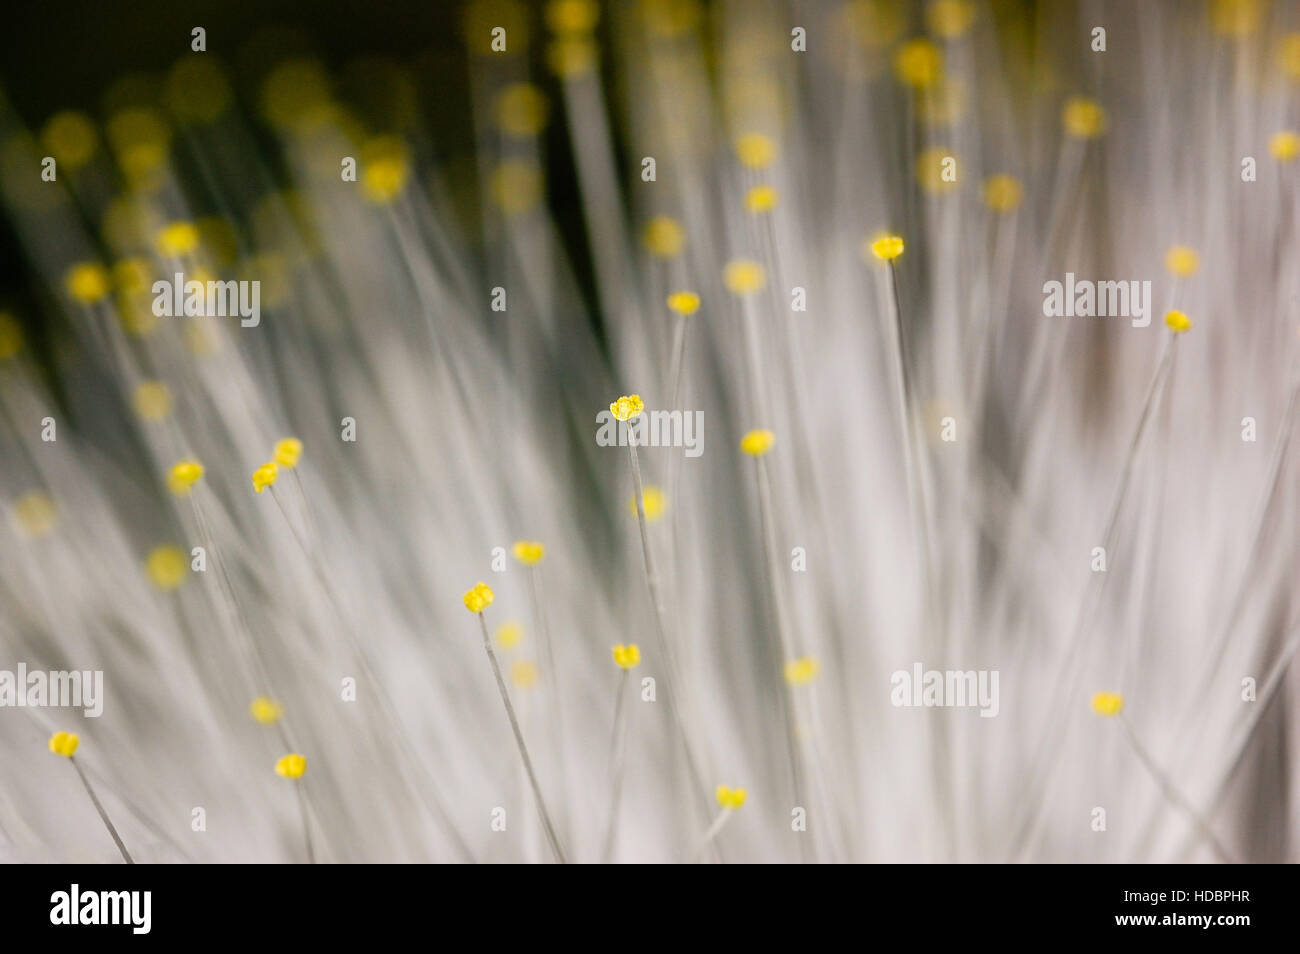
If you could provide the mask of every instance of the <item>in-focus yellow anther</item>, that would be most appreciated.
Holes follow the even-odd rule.
[[[986,206],[991,210],[998,213],[1005,213],[1015,210],[1020,204],[1023,197],[1023,187],[1019,179],[1009,174],[996,174],[986,179],[982,187],[982,198]]]
[[[278,775],[291,779],[299,779],[304,775],[306,768],[306,759],[301,754],[291,753],[280,758],[275,764],[275,770]]]
[[[1275,133],[1269,140],[1269,150],[1273,157],[1281,162],[1292,162],[1300,155],[1300,134],[1288,130]]]
[[[685,232],[682,226],[677,220],[667,216],[657,216],[648,221],[643,230],[642,237],[643,244],[653,255],[664,258],[672,258],[680,254],[685,243]]]
[[[666,302],[669,310],[681,316],[689,316],[695,313],[700,305],[700,298],[698,294],[688,291],[679,291],[668,295]]]
[[[293,469],[299,463],[303,450],[303,444],[299,439],[291,437],[280,439],[275,445],[273,451],[273,459],[280,468]]]
[[[21,328],[16,320],[10,313],[0,311],[0,360],[6,360],[14,357],[21,351],[23,340]]]
[[[786,661],[784,668],[785,681],[794,686],[802,686],[811,683],[816,677],[819,671],[819,666],[816,659],[810,656],[803,657]]]
[[[612,650],[614,662],[621,668],[626,670],[637,666],[641,658],[638,644],[616,644]]]
[[[513,555],[519,562],[529,566],[538,564],[543,558],[545,554],[545,547],[542,542],[521,540],[515,542],[512,549]]]
[[[264,725],[275,724],[283,715],[283,708],[279,703],[266,696],[260,696],[251,701],[249,708],[250,714],[255,721]]]
[[[1118,715],[1122,709],[1124,700],[1121,694],[1113,692],[1098,692],[1092,696],[1091,705],[1094,712],[1099,715],[1108,717]]]
[[[770,137],[764,134],[756,132],[751,132],[738,136],[733,144],[737,156],[740,162],[747,167],[754,169],[766,168],[775,160],[778,150],[776,142]]]
[[[512,664],[510,673],[512,682],[520,689],[526,689],[531,687],[538,681],[539,669],[536,663],[528,660],[517,660]]]
[[[899,236],[886,233],[870,241],[869,246],[872,255],[883,261],[892,261],[898,258],[904,252],[904,240]]]
[[[524,631],[521,625],[515,621],[507,621],[496,630],[495,639],[500,647],[507,650],[512,649],[520,643],[524,636]]]
[[[189,567],[184,551],[175,546],[166,545],[153,548],[146,559],[146,572],[153,585],[164,592],[178,588],[185,580]]]
[[[1063,107],[1062,122],[1067,135],[1073,138],[1086,140],[1099,137],[1105,133],[1108,127],[1108,117],[1105,108],[1095,100],[1085,97],[1076,97],[1068,98]]]
[[[730,810],[735,810],[741,807],[746,800],[747,792],[744,788],[733,788],[723,785],[718,785],[715,790],[715,798],[720,807]]]
[[[918,38],[909,41],[900,46],[894,58],[894,70],[899,81],[918,90],[930,88],[942,79],[944,66],[942,50],[932,41],[922,38]]]
[[[191,253],[198,248],[201,235],[196,224],[185,221],[173,221],[159,230],[155,238],[156,249],[163,258],[178,258]]]
[[[779,194],[776,188],[767,184],[754,185],[747,191],[744,202],[747,210],[756,214],[768,212],[775,208],[779,200]]]
[[[743,453],[756,457],[766,454],[774,444],[775,436],[771,430],[763,429],[755,429],[748,432],[743,436],[740,442],[740,448]]]
[[[624,422],[637,417],[644,411],[644,403],[640,396],[635,394],[620,397],[610,405],[610,411],[616,420]]]
[[[735,295],[744,295],[751,294],[760,290],[766,285],[766,275],[763,266],[756,262],[749,260],[734,260],[725,266],[723,274],[724,286]]]
[[[463,601],[466,608],[473,613],[481,613],[494,601],[494,593],[486,583],[480,581],[464,594]]]
[[[926,10],[926,22],[930,31],[936,35],[946,39],[954,39],[960,37],[969,29],[976,15],[975,5],[969,0],[932,0]]]
[[[1197,272],[1199,265],[1199,257],[1195,250],[1187,246],[1178,245],[1170,248],[1165,257],[1166,268],[1173,274],[1180,277],[1189,277]]]
[[[164,382],[153,380],[141,382],[136,388],[133,401],[134,407],[138,415],[146,421],[158,421],[166,418],[170,411],[171,405],[171,394]]]
[[[1189,318],[1184,312],[1177,310],[1170,310],[1165,317],[1165,322],[1172,332],[1178,334],[1186,332],[1194,326]]]
[[[252,473],[251,478],[255,491],[259,494],[269,487],[273,486],[278,478],[279,468],[273,460],[260,466]]]
[[[73,758],[79,744],[79,736],[73,733],[61,731],[53,734],[49,740],[49,750],[53,753],[68,758]]]
[[[168,479],[169,489],[175,494],[183,496],[189,493],[193,485],[203,476],[204,468],[197,460],[187,459],[178,462],[172,467]]]
[[[58,509],[51,497],[39,491],[33,491],[19,498],[14,505],[14,513],[20,533],[30,538],[38,538],[49,534],[58,522]]]
[[[109,272],[102,265],[87,262],[75,265],[66,272],[64,281],[67,292],[77,302],[83,304],[94,304],[108,297],[111,289]]]
[[[642,508],[647,522],[654,522],[661,518],[666,511],[668,504],[666,493],[659,487],[655,485],[644,485],[642,495]],[[637,513],[636,498],[633,494],[628,499],[627,509],[630,515],[635,517]]]

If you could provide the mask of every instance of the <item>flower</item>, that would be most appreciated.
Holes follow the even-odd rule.
[[[775,187],[767,184],[760,184],[752,187],[747,191],[744,202],[747,210],[756,214],[770,211],[775,208],[779,200],[779,194]]]
[[[1062,122],[1068,137],[1085,140],[1096,138],[1104,134],[1108,126],[1107,110],[1096,101],[1086,97],[1075,96],[1068,99],[1064,105],[1062,113]]]
[[[800,686],[810,684],[816,677],[820,668],[815,658],[810,656],[800,658],[788,660],[784,667],[784,674],[787,682],[794,686]]]
[[[492,604],[494,597],[493,590],[480,580],[469,590],[463,596],[464,605],[471,613],[481,613]]]
[[[738,158],[743,165],[753,169],[761,169],[771,164],[777,156],[777,144],[769,137],[759,132],[751,132],[739,136],[734,142],[734,148]]]
[[[545,548],[541,542],[520,540],[515,542],[512,549],[513,555],[520,563],[531,566],[537,564],[544,558]]]
[[[522,626],[514,621],[507,621],[496,630],[495,637],[498,644],[504,649],[512,649],[523,639],[524,633]]]
[[[685,242],[685,231],[677,220],[667,216],[657,216],[648,221],[642,233],[643,244],[653,255],[663,258],[673,258],[681,252]]]
[[[168,477],[168,485],[172,492],[178,495],[185,495],[189,493],[193,485],[203,476],[204,468],[200,463],[192,459],[186,459],[180,461],[173,466]]]
[[[1186,246],[1179,245],[1169,248],[1164,260],[1166,267],[1172,274],[1182,277],[1189,277],[1197,271],[1199,266],[1199,259],[1195,250]]]
[[[745,788],[737,788],[733,789],[724,785],[717,785],[715,792],[716,800],[720,807],[729,810],[735,810],[741,807],[746,800],[747,792]]]
[[[199,246],[200,234],[196,224],[183,221],[175,221],[162,228],[156,235],[155,242],[158,253],[165,258],[177,258],[194,251]]]
[[[1194,325],[1186,314],[1178,310],[1170,310],[1165,317],[1165,322],[1172,332],[1176,334],[1184,333]]]
[[[1118,715],[1123,708],[1123,698],[1121,694],[1112,692],[1098,692],[1092,696],[1091,704],[1094,712],[1099,715],[1109,717]]]
[[[774,435],[772,431],[764,429],[758,429],[747,432],[741,439],[740,448],[743,453],[756,457],[766,454],[774,444]]]
[[[618,666],[625,670],[635,667],[640,661],[640,651],[637,644],[618,644],[613,647],[613,659]]]
[[[700,306],[700,298],[698,294],[688,291],[679,291],[669,295],[666,300],[667,306],[672,312],[681,316],[688,316],[694,314]]]
[[[766,280],[765,270],[759,263],[748,260],[734,260],[725,266],[723,276],[724,284],[728,290],[737,295],[746,295],[759,291],[765,286]]]
[[[305,756],[295,753],[290,753],[280,758],[275,764],[275,770],[278,775],[291,779],[300,779],[305,772],[306,764]]]
[[[274,446],[273,457],[276,464],[280,467],[291,469],[298,465],[303,449],[303,444],[298,438],[287,437],[278,441]]]
[[[73,299],[82,304],[92,304],[107,297],[110,290],[110,279],[108,271],[96,263],[80,263],[69,269],[65,276],[65,288]]]
[[[1273,135],[1269,141],[1269,149],[1274,158],[1282,162],[1290,162],[1300,156],[1300,134],[1293,131],[1281,131]]]
[[[616,420],[624,422],[639,416],[644,411],[644,403],[639,395],[633,394],[620,397],[608,407]]]
[[[264,696],[259,696],[250,703],[249,711],[253,719],[259,723],[265,725],[273,724],[279,720],[284,712],[281,705],[268,697]]]
[[[147,557],[146,570],[150,580],[159,590],[168,591],[175,589],[183,583],[189,568],[183,550],[174,546],[160,546],[153,549]]]
[[[260,494],[264,490],[274,484],[278,477],[278,467],[275,462],[271,461],[257,468],[252,475],[252,481],[256,492]]]
[[[642,494],[642,506],[645,518],[649,522],[653,522],[661,518],[667,508],[668,503],[666,494],[661,488],[655,485],[645,485]],[[628,511],[633,517],[637,516],[637,510],[636,497],[633,495],[628,498]]]
[[[49,741],[49,749],[52,753],[69,758],[73,757],[79,745],[79,735],[61,731],[53,734]]]
[[[1023,195],[1023,187],[1019,179],[1009,174],[995,174],[985,180],[982,187],[982,197],[985,204],[990,210],[999,213],[1010,212],[1020,205]]]
[[[891,261],[901,256],[904,250],[904,243],[902,237],[891,234],[886,234],[877,238],[870,243],[870,250],[875,257],[883,261]]]

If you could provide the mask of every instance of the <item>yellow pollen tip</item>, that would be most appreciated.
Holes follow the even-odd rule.
[[[473,613],[480,614],[494,601],[494,593],[486,583],[479,581],[463,595],[463,601],[466,609]]]
[[[53,753],[68,758],[73,758],[79,744],[79,735],[61,731],[53,734],[49,740],[49,750]]]
[[[52,498],[41,492],[33,491],[19,498],[14,505],[14,514],[20,531],[29,538],[39,538],[51,532],[58,522],[58,509]]]
[[[170,411],[171,405],[171,394],[166,385],[160,381],[144,381],[139,384],[135,391],[133,403],[137,414],[143,419],[149,421],[158,421],[166,418]]]
[[[279,470],[277,464],[273,461],[262,465],[253,472],[251,479],[256,492],[260,494],[263,490],[274,485],[278,477]]]
[[[1300,134],[1293,131],[1281,131],[1274,134],[1269,141],[1269,150],[1275,159],[1281,162],[1292,162],[1300,155]]]
[[[747,432],[740,441],[740,448],[743,453],[755,457],[763,456],[772,448],[775,439],[774,434],[771,430],[761,429],[757,429]]]
[[[495,638],[499,646],[507,650],[512,649],[522,641],[524,634],[522,626],[514,621],[505,622],[496,630]]]
[[[175,494],[184,496],[189,493],[192,487],[204,474],[204,467],[195,460],[187,459],[179,462],[172,467],[168,479],[169,489]]]
[[[737,295],[746,295],[759,291],[765,286],[766,280],[765,270],[759,263],[748,260],[736,260],[727,264],[724,269],[723,276],[724,284],[728,290]]]
[[[679,221],[667,216],[656,216],[645,225],[642,235],[642,243],[653,255],[664,258],[671,258],[680,254],[685,243],[685,232]]]
[[[282,777],[292,779],[299,779],[304,775],[306,768],[306,759],[301,754],[291,753],[280,758],[275,764],[275,772]]]
[[[1098,692],[1092,696],[1091,704],[1093,711],[1100,716],[1110,717],[1118,715],[1122,709],[1124,700],[1122,694],[1111,692]]]
[[[299,463],[303,450],[303,444],[299,439],[291,437],[280,439],[275,445],[273,451],[274,462],[281,468],[292,469]]]
[[[1169,248],[1164,261],[1167,269],[1173,274],[1180,277],[1190,277],[1199,269],[1199,257],[1195,250],[1186,246],[1179,245]]]
[[[69,269],[65,276],[64,283],[68,294],[77,302],[83,304],[94,304],[108,297],[111,289],[110,275],[104,267],[96,263],[80,263]]]
[[[645,485],[642,491],[642,505],[646,522],[654,522],[661,518],[666,511],[668,504],[667,497],[663,490],[656,485]],[[627,508],[630,515],[635,517],[637,513],[635,494],[628,498]]]
[[[982,189],[982,197],[985,204],[990,210],[999,213],[1006,213],[1012,211],[1020,205],[1023,197],[1023,187],[1019,179],[1007,174],[995,174],[984,181]]]
[[[613,658],[616,665],[625,670],[631,669],[639,664],[641,658],[638,644],[616,644],[612,650]]]
[[[514,543],[512,550],[514,557],[522,564],[531,566],[539,563],[545,555],[545,546],[541,542],[520,540]]]
[[[779,200],[779,191],[771,185],[761,184],[749,189],[744,199],[746,210],[756,214],[768,212],[775,208]]]
[[[700,298],[698,294],[688,291],[679,291],[668,295],[666,302],[669,310],[681,316],[689,316],[694,314],[700,306]]]
[[[155,245],[158,252],[163,258],[177,258],[191,253],[199,247],[200,233],[198,227],[193,223],[182,221],[175,221],[162,228],[155,237]]]
[[[1193,327],[1193,324],[1186,314],[1177,310],[1170,310],[1165,317],[1165,322],[1172,332],[1178,334],[1186,332]]]
[[[810,656],[800,658],[787,661],[784,668],[784,674],[787,682],[794,686],[802,686],[811,683],[816,677],[819,671],[819,666],[815,658]]]
[[[1108,127],[1108,117],[1105,108],[1094,100],[1084,97],[1071,97],[1065,102],[1062,113],[1062,122],[1067,135],[1073,138],[1084,140],[1096,138],[1104,134]]]
[[[892,261],[898,258],[904,252],[904,240],[899,236],[890,234],[881,236],[871,241],[869,247],[872,254],[878,259],[884,261]]]
[[[723,785],[718,785],[715,790],[715,797],[719,806],[728,810],[735,810],[740,808],[746,800],[747,792],[744,788],[733,788]]]
[[[935,85],[942,79],[944,67],[943,52],[937,45],[928,39],[918,38],[909,41],[900,46],[895,56],[894,63],[895,74],[900,82],[917,90],[927,89]]]
[[[753,132],[739,136],[733,144],[737,156],[741,163],[747,167],[754,169],[761,169],[767,167],[775,160],[778,151],[775,141],[762,133]]]
[[[149,554],[146,561],[146,572],[153,585],[163,591],[174,590],[184,582],[189,568],[184,551],[177,547],[167,545],[154,548]]]
[[[274,724],[282,717],[283,709],[281,705],[268,697],[260,696],[251,701],[249,708],[250,714],[255,721],[264,725]]]
[[[511,680],[519,689],[526,689],[531,687],[538,681],[539,669],[536,663],[526,660],[518,660],[511,665]]]
[[[636,418],[644,411],[644,403],[640,396],[635,394],[620,397],[608,407],[616,420],[623,422]]]

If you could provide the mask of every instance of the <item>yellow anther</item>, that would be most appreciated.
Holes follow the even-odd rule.
[[[749,260],[734,260],[725,266],[723,274],[724,285],[734,294],[739,295],[751,294],[764,288],[766,281],[765,269],[759,263]]]
[[[249,709],[250,714],[254,720],[263,725],[275,724],[283,715],[283,707],[278,703],[267,696],[260,696],[251,701]]]
[[[280,758],[275,764],[275,770],[278,775],[291,779],[299,779],[304,775],[306,768],[306,759],[301,754],[291,753]]]
[[[273,456],[274,461],[280,468],[291,469],[297,466],[303,451],[303,444],[298,438],[288,437],[280,440],[274,445]]]
[[[480,581],[463,595],[463,601],[466,608],[473,613],[481,613],[494,601],[494,593],[488,585]]]
[[[179,462],[172,467],[168,479],[169,489],[175,494],[183,496],[189,493],[193,485],[203,476],[204,468],[199,462],[191,459],[187,459]]]
[[[1122,709],[1124,700],[1121,694],[1112,692],[1098,692],[1092,696],[1091,705],[1094,712],[1099,715],[1109,717],[1118,715]]]
[[[279,471],[278,467],[274,461],[270,461],[257,468],[252,474],[251,479],[256,492],[260,494],[263,490],[274,485],[278,477]]]
[[[154,548],[149,554],[146,561],[146,572],[153,585],[164,592],[178,588],[185,580],[189,568],[185,553],[178,547],[167,545]]]
[[[543,558],[545,554],[545,546],[541,542],[520,540],[514,543],[512,550],[514,556],[519,562],[529,566],[538,564]]]
[[[624,422],[635,418],[644,412],[644,403],[640,396],[635,394],[620,397],[608,407],[616,420]]]
[[[733,788],[723,785],[718,785],[715,790],[715,797],[719,806],[728,810],[735,810],[741,807],[746,800],[747,792],[744,788]]]
[[[53,753],[68,758],[73,758],[79,744],[79,735],[61,731],[53,734],[49,741],[49,750]]]
[[[700,298],[698,294],[688,291],[679,291],[668,295],[666,302],[669,310],[681,316],[688,316],[694,314],[700,306]]]
[[[741,438],[740,448],[743,453],[756,457],[766,454],[772,447],[775,439],[774,434],[771,430],[763,429],[756,429],[748,432]]]
[[[76,302],[83,304],[94,304],[108,297],[111,288],[110,277],[106,269],[96,263],[80,263],[69,269],[64,280],[66,291]]]
[[[638,644],[616,644],[612,650],[614,662],[621,668],[625,670],[630,669],[638,665],[641,658]]]

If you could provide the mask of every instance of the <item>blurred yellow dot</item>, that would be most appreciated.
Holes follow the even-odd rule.
[[[758,457],[768,453],[775,443],[775,435],[771,430],[763,429],[755,429],[746,433],[742,438],[739,445],[742,452],[748,456]]]
[[[76,301],[83,304],[94,304],[106,298],[110,291],[110,279],[108,271],[97,263],[81,263],[72,267],[65,275],[65,287],[69,295]]]
[[[1170,248],[1165,257],[1166,268],[1173,274],[1180,277],[1188,277],[1196,273],[1199,266],[1199,257],[1195,250],[1187,246],[1178,245]]]
[[[508,135],[520,138],[534,137],[545,128],[549,114],[549,102],[544,93],[536,86],[530,83],[512,83],[503,88],[497,95],[494,110],[496,122],[499,128]]]
[[[1023,197],[1023,187],[1018,178],[1008,174],[996,174],[986,179],[982,187],[982,198],[986,206],[991,210],[998,213],[1004,213],[1012,211],[1020,205]]]
[[[932,0],[926,10],[926,23],[931,33],[946,39],[952,39],[962,36],[970,27],[974,20],[976,13],[975,5],[969,0]]]
[[[173,546],[159,546],[149,553],[146,563],[147,575],[154,586],[163,591],[175,590],[185,581],[189,568],[185,553],[180,548]]]
[[[775,141],[768,136],[761,133],[752,132],[738,136],[734,143],[734,148],[737,156],[741,163],[749,168],[760,169],[767,167],[776,159],[778,149]]]
[[[511,680],[518,688],[525,689],[529,688],[536,684],[539,673],[538,666],[533,662],[525,660],[518,660],[511,665]]]
[[[801,658],[788,660],[785,664],[784,671],[786,681],[793,686],[801,686],[810,684],[816,677],[819,671],[819,666],[817,660],[809,655]]]
[[[524,629],[517,621],[507,621],[496,630],[495,637],[498,644],[502,649],[508,650],[512,649],[520,643],[524,636]]]
[[[1094,100],[1084,97],[1071,97],[1065,102],[1062,113],[1062,120],[1065,131],[1070,137],[1078,139],[1092,139],[1103,135],[1108,127],[1108,118],[1105,108]]]
[[[360,158],[361,186],[366,199],[378,204],[389,204],[402,193],[408,180],[410,166],[408,150],[404,142],[395,136],[381,136],[367,142],[361,147]]]
[[[206,54],[201,56],[183,56],[170,70],[165,81],[164,98],[171,113],[178,121],[199,124],[213,123],[227,111],[233,99],[231,88],[224,72],[212,56]]]
[[[70,171],[83,167],[93,158],[97,149],[98,139],[95,126],[91,119],[82,113],[74,111],[62,111],[50,118],[41,132],[41,140],[44,147],[57,161],[59,165]]]
[[[136,412],[144,419],[150,421],[156,421],[164,419],[170,411],[171,405],[171,395],[169,390],[163,382],[155,380],[142,381],[136,388],[133,401]]]
[[[288,60],[277,65],[266,78],[261,88],[261,107],[263,116],[273,125],[283,128],[298,128],[305,120],[328,104],[331,94],[330,81],[322,65],[314,60],[302,58]]]
[[[487,55],[512,56],[525,52],[530,42],[529,14],[525,5],[514,0],[472,0],[465,8],[462,18],[462,29],[467,44],[473,52]],[[505,48],[494,50],[493,45],[494,36],[493,31],[498,28],[505,30]]]
[[[1282,162],[1290,162],[1300,156],[1300,135],[1293,131],[1282,131],[1273,135],[1269,141],[1269,150],[1273,157]]]
[[[493,173],[491,180],[491,194],[498,206],[508,215],[520,214],[534,209],[540,202],[543,192],[543,181],[540,169],[533,163],[524,160],[513,159],[504,161]]]
[[[947,148],[935,147],[923,151],[917,158],[915,165],[915,174],[919,184],[924,191],[936,194],[950,192],[957,187],[957,160]]]
[[[1255,32],[1263,15],[1265,7],[1264,0],[1211,0],[1209,11],[1212,28],[1217,34],[1235,37],[1243,37]]]
[[[861,46],[875,48],[890,46],[898,40],[904,28],[906,15],[903,0],[851,0],[842,7],[840,16],[848,35]]]
[[[702,11],[698,0],[642,0],[641,6],[647,29],[654,36],[665,39],[669,39],[681,36],[695,29],[701,19]]]
[[[155,246],[160,256],[166,258],[178,258],[193,252],[200,246],[200,232],[195,224],[185,221],[173,221],[159,230],[155,237]]]
[[[647,522],[653,522],[661,518],[667,510],[668,503],[666,495],[662,489],[654,485],[644,485],[642,493],[642,506]],[[628,501],[628,510],[631,515],[635,516],[637,512],[635,494]]]
[[[21,351],[23,340],[21,328],[14,316],[7,312],[0,311],[0,360],[11,359]]]
[[[1294,80],[1300,80],[1300,33],[1290,33],[1283,36],[1278,43],[1276,58],[1277,65],[1288,77]]]
[[[685,232],[679,221],[667,216],[656,216],[649,221],[644,228],[642,235],[643,244],[651,253],[659,257],[668,258],[676,257],[681,252],[685,242]]]
[[[250,703],[250,714],[254,720],[263,725],[274,724],[283,716],[283,707],[271,698],[264,696],[259,696]]]
[[[57,507],[51,497],[41,492],[29,492],[15,502],[13,509],[18,531],[29,538],[38,538],[51,532],[57,523],[58,515]]]
[[[597,24],[600,12],[599,5],[595,0],[551,0],[546,7],[545,18],[547,25],[553,32],[562,34],[591,32]]]
[[[895,73],[900,82],[919,90],[931,88],[942,79],[944,62],[942,50],[932,41],[922,38],[917,38],[904,43],[895,54],[894,63]]]
[[[1092,697],[1091,705],[1095,713],[1099,715],[1109,717],[1118,715],[1122,711],[1124,701],[1121,694],[1112,692],[1098,692]]]
[[[584,37],[571,35],[561,37],[548,44],[546,58],[551,71],[562,78],[568,78],[591,72],[595,66],[597,55],[597,47],[593,41]]]
[[[698,294],[688,291],[678,291],[667,296],[666,303],[669,309],[676,314],[683,317],[692,315],[697,311],[700,305],[700,298]]]
[[[876,259],[884,261],[892,261],[898,258],[903,252],[905,247],[903,238],[897,235],[882,233],[865,241],[862,252],[865,259],[868,253]]]
[[[747,295],[758,291],[765,287],[766,279],[765,270],[759,263],[749,260],[735,260],[724,266],[723,279],[725,287],[734,294],[741,295]]]
[[[779,200],[779,193],[773,186],[763,184],[754,186],[747,191],[745,198],[745,206],[750,212],[758,214],[768,212],[775,208]]]

